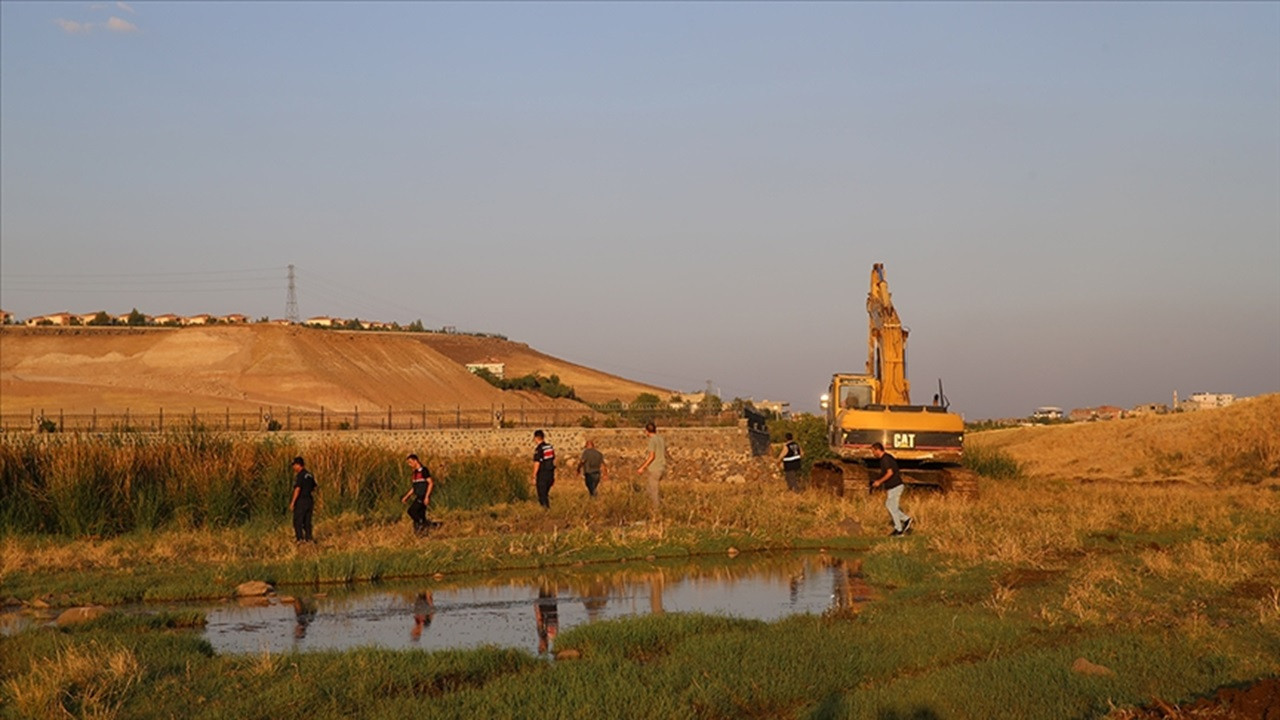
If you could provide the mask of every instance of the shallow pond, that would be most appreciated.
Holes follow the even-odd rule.
[[[356,647],[452,649],[489,645],[523,648],[540,653],[553,649],[556,633],[583,623],[628,616],[668,612],[695,612],[771,621],[798,613],[821,613],[830,609],[853,609],[872,598],[872,590],[862,579],[856,558],[814,554],[750,554],[731,558],[702,558],[673,563],[638,562],[549,570],[533,573],[460,576],[456,578],[359,586],[344,589],[281,587],[276,597],[248,599],[207,608],[206,638],[220,654],[350,649]]]

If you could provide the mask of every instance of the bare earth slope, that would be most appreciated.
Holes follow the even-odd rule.
[[[1257,482],[1280,477],[1280,393],[1241,401],[1226,408],[1085,423],[1003,429],[970,434],[965,442],[978,447],[999,449],[1014,457],[1032,477],[1072,480],[1149,482],[1173,480],[1210,483]]]
[[[496,338],[436,333],[413,334],[415,339],[461,364],[480,362],[491,357],[505,363],[506,378],[517,377],[532,374],[548,377],[554,374],[564,383],[575,388],[575,394],[586,402],[603,403],[616,399],[625,403],[634,400],[635,396],[643,392],[653,393],[664,400],[673,393],[668,389],[639,383],[559,359],[534,350],[527,345]]]
[[[524,345],[491,338],[464,338],[463,342],[441,343],[448,353],[423,340],[427,334],[336,331],[265,325],[166,328],[5,328],[0,331],[0,412],[16,413],[55,408],[117,412],[127,409],[143,411],[161,407],[248,410],[265,405],[290,406],[302,409],[365,407],[481,408],[516,401],[532,407],[579,406],[571,401],[550,399],[535,393],[502,392],[465,370],[464,363],[487,357],[508,361],[515,374],[536,371],[545,375],[558,374],[564,383],[584,385],[579,394],[588,400],[619,398],[626,400],[652,388],[539,354]],[[465,340],[486,340],[475,347],[482,358],[471,357]]]

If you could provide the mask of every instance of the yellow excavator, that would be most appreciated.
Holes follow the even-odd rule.
[[[872,452],[872,444],[879,441],[899,462],[903,483],[970,495],[977,494],[976,475],[960,467],[963,459],[964,422],[961,416],[951,412],[940,383],[931,405],[912,405],[906,367],[906,347],[908,332],[893,305],[882,262],[872,267],[867,304],[869,321],[868,352],[865,374],[837,373],[832,378],[828,392],[821,397],[826,414],[830,448],[836,459],[815,462],[811,471],[810,486],[832,488],[842,495],[847,491],[865,489],[880,473]]]

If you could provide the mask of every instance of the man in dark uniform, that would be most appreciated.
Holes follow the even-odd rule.
[[[800,484],[802,460],[803,454],[799,444],[795,442],[793,434],[788,432],[785,436],[785,445],[779,456],[783,466],[786,483],[789,490],[798,493],[801,489]]]
[[[898,464],[893,456],[887,453],[882,443],[876,442],[872,444],[872,453],[879,460],[880,469],[884,471],[882,476],[871,484],[873,488],[884,486],[887,492],[886,505],[892,519],[894,530],[890,535],[895,536],[903,535],[910,531],[913,519],[906,515],[899,507],[899,502],[905,487],[902,481]]]
[[[312,520],[314,505],[314,495],[317,485],[315,478],[305,467],[304,459],[300,456],[293,459],[292,468],[296,474],[290,506],[293,516],[293,524],[295,532],[295,538],[297,542],[313,542],[312,531]]]
[[[555,452],[553,446],[545,441],[545,436],[543,430],[534,431],[534,438],[537,444],[534,450],[533,459],[534,482],[536,487],[539,504],[545,508],[549,509],[549,491],[554,482],[555,464]]]
[[[409,454],[406,461],[412,470],[411,487],[402,498],[402,503],[411,502],[406,512],[413,519],[413,527],[415,535],[423,535],[428,529],[427,508],[434,485],[434,480],[428,468],[422,464],[416,454]]]

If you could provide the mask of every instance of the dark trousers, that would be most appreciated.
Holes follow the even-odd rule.
[[[554,482],[554,473],[543,473],[539,472],[536,477],[536,487],[539,504],[545,508],[549,508],[549,491]]]
[[[314,499],[300,497],[294,502],[293,517],[293,525],[295,532],[295,540],[300,541],[312,541],[312,520],[314,505]]]
[[[595,497],[597,493],[597,489],[601,479],[601,472],[584,472],[584,476],[586,487],[591,497]]]
[[[798,467],[797,469],[785,469],[784,472],[786,482],[788,489],[794,492],[799,492],[801,489],[801,471]]]
[[[420,500],[415,497],[410,503],[408,508],[407,513],[413,521],[413,528],[415,533],[423,533],[427,528],[427,509],[425,504]]]

